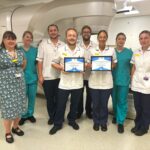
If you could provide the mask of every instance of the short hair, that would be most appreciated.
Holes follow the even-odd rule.
[[[24,38],[26,34],[30,34],[30,35],[33,41],[33,35],[31,31],[25,31],[23,34],[22,38]]]
[[[72,30],[76,32],[76,33],[78,37],[78,33],[76,29],[74,28],[68,28],[66,31],[66,37],[68,32],[68,31]]]
[[[89,29],[91,33],[92,31],[92,30],[90,26],[86,25],[82,27],[81,32],[82,34],[84,29]]]
[[[126,35],[122,32],[118,33],[116,36],[116,40],[117,40],[119,36],[124,36],[126,41]]]
[[[149,35],[150,37],[150,31],[148,30],[142,30],[144,31],[140,32],[139,37],[139,39],[141,35],[144,34],[144,33]]]
[[[17,38],[14,32],[10,31],[5,31],[7,32],[4,32],[2,39],[1,46],[2,48],[6,48],[4,43],[3,40],[5,39],[9,39],[16,40]]]
[[[53,26],[56,27],[57,31],[59,31],[59,29],[57,25],[55,24],[50,24],[47,28],[48,32],[49,30],[49,28]]]
[[[97,39],[102,32],[105,33],[107,38],[108,38],[108,34],[106,30],[101,30],[98,32]]]

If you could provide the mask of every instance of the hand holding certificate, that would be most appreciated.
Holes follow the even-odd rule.
[[[92,71],[111,71],[112,69],[112,57],[110,56],[91,56],[92,67]]]
[[[67,72],[84,72],[84,63],[85,61],[83,57],[65,57],[64,60],[64,71]]]

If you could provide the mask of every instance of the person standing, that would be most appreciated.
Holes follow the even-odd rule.
[[[103,131],[107,131],[108,112],[108,101],[110,96],[112,92],[113,85],[112,72],[110,71],[91,71],[91,73],[89,79],[89,85],[92,99],[93,107],[93,121],[94,123],[93,128],[96,132],[97,131],[99,130],[99,126],[101,126],[101,130]],[[100,30],[97,36],[97,37],[99,44],[97,48],[90,50],[90,56],[111,56],[112,58],[112,68],[114,68],[117,62],[116,55],[114,48],[111,48],[106,46],[106,42],[108,38],[108,34],[107,31],[103,30]]]
[[[82,40],[79,45],[84,49],[85,53],[85,59],[88,59],[89,55],[89,51],[95,47],[96,47],[96,44],[90,40],[91,34],[92,34],[92,30],[90,26],[86,25],[84,26],[83,26],[81,31],[82,39]],[[90,91],[88,83],[89,78],[91,71],[90,69],[86,69],[84,75],[84,85],[86,88],[86,101],[85,108],[87,117],[91,119],[92,117],[92,103],[91,103],[92,101],[90,93]],[[84,110],[84,86],[82,92],[78,107],[77,118],[80,118]]]
[[[47,109],[49,117],[48,123],[49,125],[53,124],[53,121],[56,109],[56,105],[59,79],[59,71],[55,70],[52,66],[51,68],[51,63],[53,59],[56,55],[58,48],[65,44],[63,42],[59,40],[59,30],[57,25],[53,24],[52,24],[48,26],[48,30],[49,38],[47,39],[43,39],[41,43],[39,44],[37,58],[36,60],[38,61],[38,79],[41,86],[43,86],[44,92],[47,102]]]
[[[21,50],[17,49],[16,44],[16,35],[11,31],[7,31],[3,34],[0,52],[0,104],[1,116],[2,116],[5,129],[5,137],[7,142],[9,143],[13,143],[14,139],[12,133],[17,135],[19,136],[23,136],[24,132],[20,129],[18,124],[22,114],[26,112],[26,95],[25,82],[24,77],[23,68],[25,68],[26,60],[25,62],[24,54]]]
[[[59,85],[58,98],[56,113],[54,119],[54,125],[50,131],[49,133],[52,135],[62,128],[62,123],[63,125],[66,104],[70,93],[71,95],[71,100],[70,111],[67,117],[69,122],[68,123],[73,129],[77,130],[79,129],[79,125],[76,122],[76,114],[79,101],[83,86],[83,73],[81,72],[69,72],[71,73],[64,72],[64,58],[71,57],[84,57],[84,50],[80,47],[77,44],[77,40],[78,34],[75,28],[68,28],[66,32],[66,40],[67,44],[60,48],[57,55],[53,61],[52,66],[56,69],[60,71],[61,71],[60,81]]]
[[[135,51],[134,50],[133,56],[131,62],[133,65],[131,75],[131,88],[133,92],[134,100],[134,104],[136,112],[136,116],[134,122],[135,122],[135,126],[131,129],[131,132],[138,136],[141,136],[147,133],[149,129],[150,119],[150,31],[148,30],[143,30],[139,35],[139,40],[141,47],[139,50]]]
[[[38,49],[32,46],[31,45],[31,44],[33,40],[33,36],[32,32],[28,31],[25,31],[23,34],[23,46],[20,47],[20,48],[25,54],[25,56],[27,63],[24,71],[26,84],[26,93],[28,101],[28,109],[26,113],[22,115],[22,117],[20,121],[19,120],[19,125],[23,125],[26,120],[28,120],[33,123],[37,122],[36,121],[36,120],[33,114],[34,114],[35,101],[36,97],[37,87],[37,81],[38,81],[36,65],[37,50]]]
[[[130,62],[132,57],[133,51],[125,47],[124,46],[126,40],[126,36],[125,34],[121,32],[122,33],[118,33],[116,37],[116,48],[115,48],[117,59],[117,64],[115,68],[113,70],[113,87],[112,98],[114,115],[113,120],[112,122],[115,123],[117,122],[118,126],[118,131],[119,133],[123,133],[124,131],[124,127],[123,125],[126,118],[127,112],[127,107],[128,109],[127,102],[127,96],[128,96],[130,80],[131,66]]]

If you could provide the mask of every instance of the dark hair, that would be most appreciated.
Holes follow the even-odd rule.
[[[24,38],[26,34],[30,34],[30,35],[33,41],[33,35],[31,31],[25,31],[23,34],[22,38]]]
[[[126,41],[126,35],[122,32],[121,32],[117,34],[116,39],[117,40],[119,36],[124,36]]]
[[[82,27],[81,32],[82,34],[84,29],[89,29],[91,33],[92,31],[92,30],[90,26],[86,25]]]
[[[150,37],[150,31],[148,30],[143,30],[139,35],[139,39],[142,33],[143,34],[144,33],[149,35]]]
[[[102,32],[105,33],[107,38],[108,38],[108,34],[106,30],[101,30],[98,32],[97,39]]]
[[[16,40],[17,38],[14,32],[10,31],[5,31],[7,32],[4,32],[2,39],[1,46],[2,48],[6,48],[3,41],[5,39],[9,39]],[[14,47],[17,48],[17,45]]]
[[[66,37],[68,32],[68,31],[72,30],[76,32],[76,33],[78,37],[78,33],[76,29],[74,28],[68,28],[66,31]]]
[[[57,31],[59,31],[59,29],[57,25],[55,24],[50,24],[47,28],[48,32],[49,30],[49,28],[53,26],[56,27]]]

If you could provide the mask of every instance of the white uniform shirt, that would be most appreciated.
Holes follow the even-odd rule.
[[[90,45],[89,43],[88,47],[85,46],[83,41],[79,44],[80,46],[80,47],[84,49],[84,54],[85,52],[84,56],[85,54],[85,60],[87,60],[88,59],[90,54],[90,50],[97,47],[97,46],[94,42],[90,41]],[[91,74],[91,69],[86,69],[84,75],[84,80],[89,80],[90,72]]]
[[[133,56],[131,60],[131,63],[135,65],[135,71],[133,75],[133,77],[131,85],[131,89],[134,91],[146,94],[150,94],[150,46],[148,50],[146,50],[143,54],[143,51],[142,50],[138,50],[133,53]]]
[[[75,89],[79,89],[83,87],[83,73],[69,73],[61,72],[60,79],[59,88],[62,89],[68,90]],[[58,51],[57,56],[53,59],[52,63],[62,64],[60,65],[64,66],[64,58],[67,57],[84,57],[84,51],[81,47],[77,46],[76,47],[74,51],[70,50],[68,46],[66,45],[58,49]]]
[[[93,89],[109,89],[113,88],[113,84],[112,73],[111,71],[91,71],[90,77],[89,80],[89,87]],[[116,55],[114,48],[112,48],[106,47],[102,52],[99,48],[98,46],[97,48],[90,51],[92,57],[93,56],[112,56],[112,59],[115,64],[117,62]]]
[[[51,66],[52,59],[54,59],[54,57],[55,57],[59,47],[63,46],[64,44],[63,42],[59,41],[58,42],[56,45],[53,44],[50,39],[43,39],[38,48],[37,61],[43,62],[43,68],[42,73],[45,81],[46,80],[53,80],[59,78],[60,74],[59,71],[58,71],[52,67]]]

